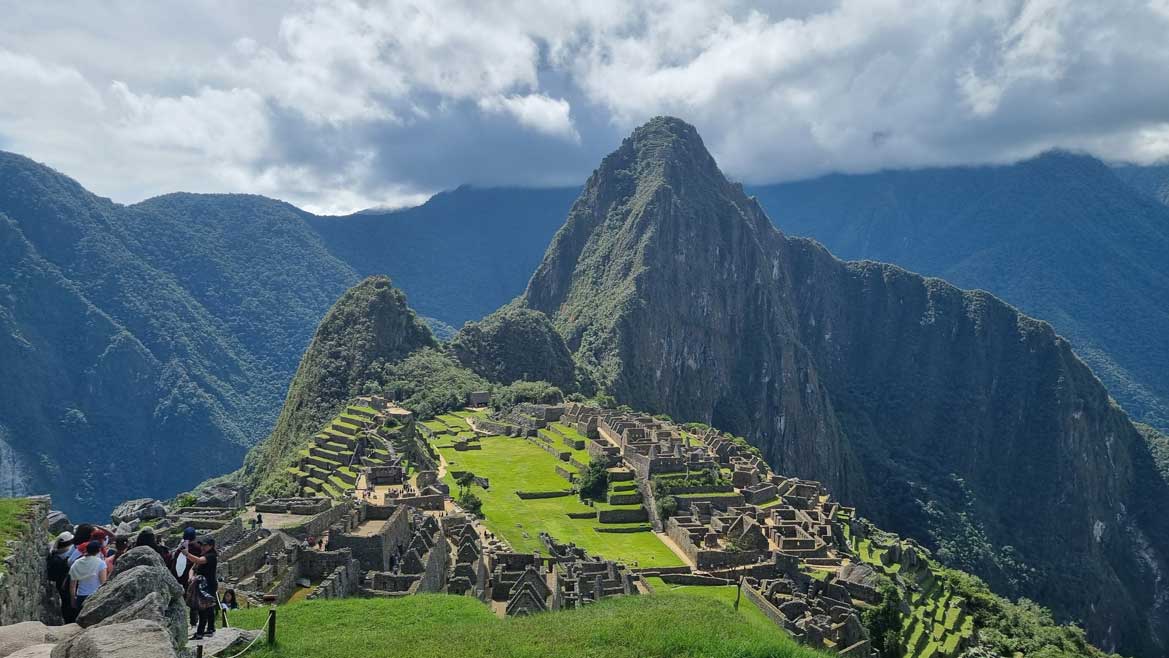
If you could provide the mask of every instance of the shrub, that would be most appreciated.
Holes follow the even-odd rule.
[[[608,489],[608,472],[604,463],[599,461],[592,461],[582,476],[578,490],[581,499],[604,500]]]

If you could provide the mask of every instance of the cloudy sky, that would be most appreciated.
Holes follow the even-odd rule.
[[[674,114],[695,124],[727,174],[749,184],[803,178],[827,172],[1016,160],[1055,146],[1089,151],[1107,159],[1149,162],[1169,156],[1169,0],[906,1],[876,0],[736,2],[712,0],[529,2],[157,2],[36,2],[0,0],[0,147],[46,162],[102,195],[127,203],[170,191],[251,192],[277,197],[321,213],[416,203],[431,193],[458,185],[578,185],[629,130],[655,114]]]

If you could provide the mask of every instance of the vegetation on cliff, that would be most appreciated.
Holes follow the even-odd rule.
[[[1130,187],[1147,180],[1145,193],[1153,197],[1169,178],[1155,168],[1112,169],[1091,156],[1055,151],[1013,165],[939,168],[915,171],[891,171],[862,175],[833,175],[813,180],[761,187],[752,190],[782,231],[819,240],[838,258],[885,261],[965,287],[990,291],[1030,315],[1050,322],[1067,339],[1133,419],[1169,430],[1169,320],[1169,208]]]
[[[91,194],[71,179],[20,156],[0,152],[0,328],[0,360],[11,375],[0,382],[0,493],[47,492],[67,512],[92,518],[105,515],[117,501],[147,495],[168,495],[237,464],[248,445],[269,429],[287,377],[321,313],[357,276],[325,250],[301,214],[289,205],[258,197],[175,195],[125,207]],[[95,461],[76,445],[108,445],[120,459]],[[205,457],[191,461],[188,447],[198,441]]]
[[[576,386],[575,366],[571,354],[560,335],[544,313],[508,305],[478,322],[468,322],[449,342],[450,350],[461,363],[491,382],[506,384],[517,380],[546,381],[564,390],[574,390]]]
[[[361,393],[380,391],[383,370],[418,349],[438,345],[429,329],[406,304],[405,294],[393,287],[387,277],[369,277],[344,293],[321,322],[289,388],[285,403],[272,433],[248,453],[241,478],[251,490],[263,493],[288,493],[289,484],[281,475],[292,463],[297,452],[326,421],[334,416],[349,399]]]

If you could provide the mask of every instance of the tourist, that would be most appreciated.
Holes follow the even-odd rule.
[[[309,550],[316,548],[317,542],[315,536],[309,535],[307,538],[306,546]]]
[[[173,573],[174,567],[171,554],[165,547],[159,544],[154,529],[150,527],[146,527],[141,530],[135,542],[135,547],[148,546],[162,557],[164,562]]]
[[[189,562],[194,565],[195,580],[191,582],[197,590],[195,597],[195,605],[191,608],[197,611],[198,623],[195,639],[213,635],[216,631],[214,627],[216,610],[215,602],[217,590],[217,569],[218,555],[216,549],[216,540],[212,537],[208,536],[201,541],[201,554],[192,554],[190,546],[180,549]],[[208,596],[212,603],[211,607],[204,607]]]
[[[84,556],[85,547],[90,540],[94,530],[94,526],[90,524],[80,524],[75,527],[74,532],[73,546],[67,556],[68,563],[71,565],[79,559]]]
[[[255,517],[256,528],[263,528],[263,518],[261,513],[257,513]]]
[[[97,540],[91,540],[86,544],[84,556],[76,560],[70,567],[69,576],[71,583],[71,603],[74,611],[79,612],[87,598],[96,592],[98,588],[106,582],[108,572],[106,562],[99,556],[103,545]]]
[[[201,556],[203,549],[202,545],[197,541],[187,538],[188,533],[184,532],[184,538],[174,553],[175,556],[173,570],[178,581],[185,591],[189,591],[194,564],[190,558],[192,556]],[[189,609],[189,624],[194,627],[198,621],[198,608],[192,604]]]
[[[238,609],[238,604],[235,591],[234,589],[229,589],[224,592],[221,600],[220,605],[223,610],[231,610]]]
[[[46,573],[59,595],[61,612],[65,623],[72,623],[75,617],[69,596],[68,577],[70,567],[68,556],[73,547],[74,534],[68,531],[64,531],[51,543],[47,561]]]
[[[115,565],[120,556],[126,552],[129,548],[129,536],[121,535],[115,538],[115,548],[106,559],[109,572],[112,574]]]

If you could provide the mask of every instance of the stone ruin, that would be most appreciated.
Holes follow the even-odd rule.
[[[404,596],[420,593],[444,591],[446,587],[451,554],[450,546],[437,518],[411,507],[399,506],[386,523],[394,529],[386,532],[385,555],[386,567],[367,571],[363,577],[362,592],[363,596]]]
[[[795,570],[773,579],[760,579],[748,578],[745,583],[745,590],[763,612],[800,642],[812,647],[835,652],[849,658],[867,658],[872,652],[869,636],[852,601],[848,588],[829,579],[822,581]]]

